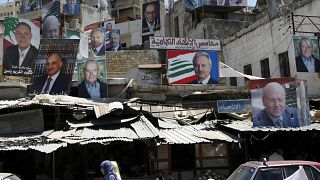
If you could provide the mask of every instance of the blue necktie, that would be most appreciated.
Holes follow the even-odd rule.
[[[278,127],[283,127],[283,123],[281,119],[277,119],[276,121],[275,119],[275,126]]]
[[[49,86],[50,88],[50,83],[52,80],[53,79],[49,77],[47,80],[46,87],[45,85],[44,92],[46,94],[48,94]]]

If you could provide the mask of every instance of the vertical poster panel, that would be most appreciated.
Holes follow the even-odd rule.
[[[160,7],[159,0],[154,1],[148,2],[143,4],[143,10],[142,29],[142,33],[145,33],[152,32],[160,30]]]
[[[302,37],[304,36],[294,36],[293,39],[295,51],[295,56],[296,66],[297,72],[301,72],[318,73],[320,72],[319,49],[318,41],[316,36]]]
[[[98,27],[93,29],[92,29],[90,33],[90,39],[89,43],[90,51],[92,52],[93,56],[104,56],[105,54],[106,49],[105,42],[105,33],[104,28]]]
[[[280,78],[278,79],[274,79],[252,80],[250,83],[251,90],[253,125],[255,127],[261,127],[268,126],[288,128],[289,127],[298,127],[309,124],[309,122],[302,122],[304,121],[301,117],[301,113],[298,112],[301,111],[301,105],[298,106],[297,95],[297,83],[294,78]]]
[[[108,37],[106,41],[106,47],[107,45],[106,51],[117,51],[122,50],[121,41],[120,29],[110,29],[112,30],[107,30],[106,34],[108,34]],[[108,45],[107,43],[108,41]]]
[[[199,7],[203,5],[203,1],[205,0],[186,0],[184,1],[185,3],[185,9],[188,10],[192,10]]]
[[[75,15],[79,15],[80,13],[80,2],[76,0],[64,0],[63,8],[63,12],[64,14]]]
[[[21,0],[20,3],[19,14],[23,14],[34,11],[38,10],[40,8],[39,3],[39,1],[37,0]]]
[[[65,94],[69,94],[69,89],[70,91],[72,77],[76,60],[77,51],[79,44],[79,39],[42,39],[41,42],[39,52],[35,64],[32,83],[29,89],[29,94]]]
[[[78,97],[94,99],[106,98],[108,95],[107,75],[106,68],[106,59],[104,55],[103,57],[87,58],[81,59],[77,61],[79,85],[78,86]]]
[[[58,38],[60,37],[60,1],[55,1],[57,0],[50,1],[42,0],[43,5],[42,12],[42,37],[47,39]]]
[[[68,29],[66,29],[66,37],[69,39],[80,39],[79,49],[77,57],[79,59],[84,58],[88,58],[88,36],[87,34],[72,30]]]
[[[309,101],[308,97],[307,82],[308,81],[304,80],[297,79],[297,100],[298,112],[298,116],[301,121],[301,125],[303,126],[306,125],[310,125],[311,118],[310,111]]]
[[[5,28],[3,45],[4,49],[3,62],[3,75],[6,76],[5,80],[12,81],[10,80],[16,81],[15,80],[23,82],[30,83],[30,79],[32,75],[32,71],[38,51],[40,40],[40,21],[33,21],[25,19],[19,19],[11,17],[5,17],[4,24]],[[17,79],[8,76],[16,76]],[[19,77],[27,77],[20,80]]]
[[[181,50],[169,50],[167,55],[168,59],[168,78],[169,84],[215,84],[219,83],[219,77],[218,60],[217,51],[203,51]]]

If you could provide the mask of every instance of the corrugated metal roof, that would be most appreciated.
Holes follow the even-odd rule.
[[[318,123],[314,123],[310,125],[296,128],[289,128],[271,127],[253,127],[253,123],[249,121],[233,121],[229,124],[223,124],[221,125],[235,130],[236,130],[244,132],[249,131],[288,131],[308,131],[315,130],[320,131],[320,124]]]
[[[94,102],[94,101],[83,98],[74,97],[63,95],[59,95],[39,94],[41,95],[37,95],[31,100],[27,101],[23,99],[19,100],[5,101],[0,101],[0,109],[7,108],[13,108],[18,107],[29,106],[35,104],[40,104],[44,106],[68,106],[66,107],[75,106],[80,106],[90,108],[94,111],[97,118],[109,113],[111,110],[118,109],[123,109],[123,107],[122,103],[118,102],[108,103],[104,103]]]
[[[141,116],[140,119],[140,121],[137,121],[131,124],[132,127],[134,128],[135,132],[138,136],[138,137],[143,139],[146,138],[152,138],[158,136],[159,132],[159,130],[153,126],[151,122],[143,116]]]
[[[164,142],[160,143],[163,144],[188,144],[205,143],[209,143],[214,140],[218,140],[230,142],[238,142],[239,140],[238,138],[229,134],[220,131],[214,128],[210,127],[206,125],[191,125],[189,126],[181,126],[180,128],[168,129],[164,129],[160,130],[160,138],[164,138]]]

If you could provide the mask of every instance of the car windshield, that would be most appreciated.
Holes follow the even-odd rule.
[[[255,170],[255,168],[245,166],[241,165],[228,177],[228,179],[226,180],[249,180],[252,176]]]
[[[4,178],[4,180],[22,180],[20,178],[14,175],[10,175],[10,176]]]

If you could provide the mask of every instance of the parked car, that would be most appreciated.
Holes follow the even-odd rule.
[[[22,180],[20,178],[13,174],[9,173],[0,173],[0,180]]]
[[[299,169],[299,166],[302,166],[309,180],[320,180],[320,163],[316,162],[306,161],[271,161],[261,162],[255,161],[251,161],[241,165],[229,176],[227,180],[282,180],[288,177],[294,173]]]

